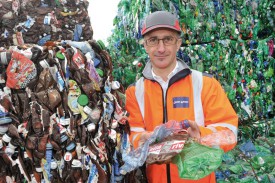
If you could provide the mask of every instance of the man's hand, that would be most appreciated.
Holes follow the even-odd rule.
[[[187,130],[187,131],[190,136],[191,137],[198,140],[200,139],[200,131],[199,127],[195,121],[193,121],[189,120],[189,124],[190,126]]]

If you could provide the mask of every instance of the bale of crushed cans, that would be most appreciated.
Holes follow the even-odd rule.
[[[129,126],[127,122],[127,113],[124,109],[124,90],[121,84],[112,78],[112,61],[107,51],[94,40],[79,42],[70,40],[60,41],[48,41],[42,46],[35,44],[26,44],[19,46],[0,47],[0,54],[0,166],[0,182],[132,182],[134,177],[129,174],[122,176],[119,172],[119,168],[123,163],[122,157],[131,150],[129,139]]]
[[[0,0],[0,46],[23,45],[25,43],[42,45],[47,41],[67,40],[82,41],[92,39],[93,33],[87,9],[89,4],[88,0]]]

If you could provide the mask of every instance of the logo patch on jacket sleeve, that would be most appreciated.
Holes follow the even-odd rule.
[[[189,97],[174,97],[173,100],[173,108],[189,108]]]

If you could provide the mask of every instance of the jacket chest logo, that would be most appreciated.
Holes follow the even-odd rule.
[[[173,108],[189,108],[189,97],[174,97],[173,100]]]

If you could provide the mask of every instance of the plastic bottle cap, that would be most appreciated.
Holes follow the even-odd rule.
[[[2,136],[2,140],[6,142],[7,143],[9,143],[11,140],[11,136],[10,138],[7,134],[4,134],[3,138]]]
[[[78,98],[77,100],[78,104],[82,106],[86,106],[88,104],[89,100],[88,96],[84,94],[81,94]]]
[[[97,68],[96,69],[96,70],[100,77],[103,77],[104,73],[101,69]]]
[[[64,155],[64,160],[67,161],[71,161],[72,159],[72,153],[68,152],[67,151]]]
[[[111,88],[114,90],[116,90],[120,88],[120,83],[117,81],[112,81]]]
[[[190,126],[189,121],[185,119],[186,120],[181,121],[182,128],[185,129],[189,128]]]
[[[60,52],[62,51],[58,51],[56,54],[56,57],[63,60],[64,59],[65,59],[64,55]]]

